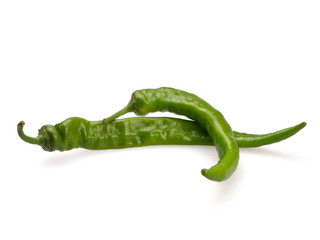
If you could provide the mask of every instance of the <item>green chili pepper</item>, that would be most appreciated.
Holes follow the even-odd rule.
[[[216,147],[220,159],[218,163],[209,169],[202,169],[201,172],[206,178],[216,181],[222,181],[230,177],[237,167],[239,159],[239,149],[231,128],[221,113],[202,99],[195,95],[187,92],[172,88],[163,87],[156,89],[148,89],[138,90],[133,93],[130,101],[127,106],[110,117],[103,120],[104,123],[110,122],[128,112],[134,112],[138,115],[143,116],[151,112],[163,111],[167,111],[185,116],[198,122],[202,127],[206,129]]]
[[[18,124],[17,128],[19,136],[26,142],[39,145],[46,151],[52,151],[56,150],[63,151],[70,150],[76,148],[83,148],[93,150],[100,150],[138,147],[154,145],[214,145],[206,130],[194,121],[186,120],[177,118],[157,117],[136,117],[116,120],[108,124],[104,124],[100,121],[88,121],[82,118],[73,117],[55,125],[46,125],[41,128],[37,137],[30,137],[25,135],[23,131],[24,122],[22,121]],[[248,148],[261,146],[278,142],[286,139],[294,135],[304,127],[307,123],[303,122],[298,125],[267,134],[254,134],[240,133],[234,131],[234,135],[239,147]]]

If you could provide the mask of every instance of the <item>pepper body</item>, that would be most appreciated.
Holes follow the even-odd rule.
[[[126,107],[103,121],[105,122],[109,122],[122,115],[128,112],[134,112],[138,115],[143,116],[152,112],[163,111],[168,111],[179,115],[183,115],[198,122],[208,133],[216,147],[220,159],[218,163],[209,169],[202,169],[201,172],[206,178],[216,181],[223,181],[230,177],[237,167],[239,159],[239,149],[231,128],[221,113],[205,101],[197,96],[193,94],[180,90],[172,88],[163,87],[156,89],[144,89],[135,91],[132,95],[130,102]]]
[[[98,150],[115,149],[156,145],[214,145],[206,130],[194,121],[186,120],[177,118],[159,117],[139,117],[120,119],[113,121],[108,124],[104,124],[100,121],[89,121],[85,119],[77,117],[73,117],[55,125],[44,125],[39,131],[39,135],[34,138],[26,136],[23,132],[23,122],[18,123],[18,132],[20,136],[24,141],[42,146],[45,151],[65,151],[77,148],[83,148],[93,150]],[[278,142],[286,139],[292,136],[302,129],[307,124],[303,122],[298,125],[267,134],[252,134],[242,133],[234,131],[234,136],[239,146],[244,148],[257,147]]]
[[[84,148],[93,150],[112,149],[147,146],[152,145],[174,145],[178,144],[191,145],[209,145],[210,139],[204,130],[197,124],[176,119],[176,120],[168,118],[156,118],[148,119],[142,118],[120,119],[109,124],[104,124],[100,121],[90,121],[80,118],[71,118],[61,123],[54,126],[60,134],[64,144],[58,150],[63,151],[75,148]]]
[[[37,144],[47,151],[65,151],[77,148],[83,148],[93,150],[116,149],[120,148],[139,147],[153,145],[212,145],[212,141],[204,129],[194,122],[175,118],[153,118],[139,117],[124,119],[120,119],[108,124],[103,124],[102,121],[89,121],[85,119],[77,117],[73,117],[55,125],[46,125],[42,126],[37,137],[33,138],[25,135],[23,131],[24,122],[20,122],[17,127],[19,136],[25,141],[33,144]]]
[[[84,119],[77,118],[75,119],[70,119],[55,126],[61,132],[69,132],[69,136],[67,136],[63,139],[70,139],[69,144],[66,140],[66,150],[76,147],[78,147],[95,150],[98,149],[112,149],[147,146],[152,145],[175,145],[179,144],[188,145],[209,145],[210,139],[206,133],[205,130],[195,123],[187,122],[183,120],[167,118],[154,118],[150,119],[142,118],[120,119],[109,124],[104,124],[100,121],[87,121]],[[77,129],[79,138],[76,138],[76,144],[72,138],[76,134],[72,131],[65,131],[68,127],[72,129]],[[79,126],[70,125],[71,122],[75,122]]]

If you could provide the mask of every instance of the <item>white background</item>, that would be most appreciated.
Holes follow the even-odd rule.
[[[149,1],[1,1],[0,8],[1,149],[0,174],[0,240],[27,239],[78,239],[239,239],[319,239],[320,203],[319,110],[320,49],[320,14],[319,1],[247,1]],[[218,160],[215,148],[202,146],[158,146],[118,150],[92,151],[80,149],[64,152],[45,152],[40,147],[23,142],[17,135],[16,126],[20,120],[26,121],[25,132],[36,137],[38,128],[45,124],[55,124],[75,115],[91,120],[98,120],[108,116],[126,105],[133,90],[163,86],[174,87],[197,94],[223,113],[233,130],[252,133],[266,133],[307,121],[307,127],[286,141],[256,149],[241,149],[239,167],[233,176],[225,182],[218,183],[207,180],[200,173],[201,169],[214,165]],[[149,116],[173,116],[170,114],[160,113]]]

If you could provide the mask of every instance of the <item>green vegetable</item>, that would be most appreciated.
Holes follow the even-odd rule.
[[[25,141],[32,144],[37,144],[47,151],[52,151],[56,150],[63,151],[70,150],[76,148],[82,148],[95,150],[104,149],[110,149],[134,147],[165,144],[202,145],[215,145],[220,159],[217,164],[209,169],[202,169],[201,173],[208,179],[216,181],[222,181],[230,177],[237,167],[239,159],[239,147],[256,147],[281,141],[290,137],[307,125],[304,122],[292,127],[268,134],[250,134],[233,132],[231,128],[221,113],[202,99],[195,95],[181,90],[170,88],[160,88],[158,89],[148,89],[138,90],[133,93],[130,101],[127,106],[109,117],[101,121],[88,121],[82,118],[70,118],[56,125],[45,125],[40,129],[37,137],[30,137],[24,134],[23,130],[24,122],[22,121],[18,124],[17,128],[19,136]],[[138,115],[142,116],[155,111],[167,111],[186,116],[194,121],[173,118],[157,117],[159,118],[141,117],[131,118],[116,120],[119,117],[129,112],[134,112]]]
[[[82,118],[73,117],[55,125],[46,125],[41,128],[37,137],[30,137],[25,135],[23,131],[24,122],[22,120],[17,127],[18,133],[21,139],[29,143],[40,145],[45,151],[64,151],[76,148],[83,148],[93,150],[98,150],[115,149],[156,145],[214,145],[206,130],[193,121],[176,118],[158,117],[139,117],[120,119],[114,121],[108,124],[104,124],[100,121],[88,121]],[[234,136],[239,146],[245,148],[257,147],[282,141],[292,136],[302,129],[307,124],[303,122],[298,125],[267,134],[251,134],[234,132]]]
[[[220,159],[218,163],[209,169],[202,169],[201,172],[206,178],[216,181],[222,181],[230,177],[236,169],[239,161],[239,149],[231,128],[221,113],[202,99],[195,95],[187,92],[172,88],[163,87],[156,89],[148,89],[138,90],[133,93],[130,101],[126,107],[108,118],[104,119],[103,122],[106,123],[110,122],[128,112],[134,112],[138,115],[143,116],[151,112],[166,111],[186,116],[191,119],[197,121],[208,133],[216,147]]]

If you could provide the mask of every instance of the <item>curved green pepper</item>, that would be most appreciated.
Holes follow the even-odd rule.
[[[164,112],[168,111],[179,115],[183,115],[198,122],[201,127],[205,128],[215,145],[220,159],[217,164],[208,169],[202,169],[201,171],[202,175],[211,180],[218,181],[223,181],[230,177],[236,169],[239,161],[239,148],[235,139],[234,138],[232,130],[228,123],[220,112],[198,96],[181,90],[166,87],[162,87],[157,89],[144,89],[133,92],[131,99],[127,106],[111,116],[103,120],[104,124],[110,122],[128,112],[133,112],[138,115],[143,116],[149,113],[160,111]]]

